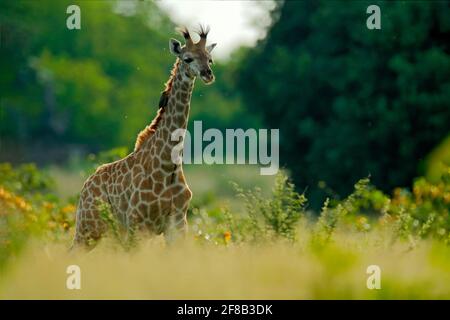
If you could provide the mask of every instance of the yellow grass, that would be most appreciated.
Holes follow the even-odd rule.
[[[416,299],[427,298],[450,299],[450,248],[424,242],[411,252],[402,246],[394,246],[389,249],[382,245],[361,245],[362,239],[341,237],[339,244],[323,249],[314,249],[307,246],[280,244],[253,246],[248,245],[227,247],[192,243],[166,247],[161,237],[143,243],[136,251],[130,253],[114,250],[105,243],[89,253],[68,253],[66,246],[34,244],[17,260],[11,263],[9,270],[0,277],[0,299],[36,298],[47,299],[332,299],[364,299],[387,298]],[[381,290],[369,290],[366,286],[367,277],[366,268],[373,263],[381,267]],[[81,290],[70,290],[66,289],[67,267],[74,264],[81,267]]]

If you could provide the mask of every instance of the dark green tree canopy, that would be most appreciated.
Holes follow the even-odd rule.
[[[395,2],[287,1],[279,4],[273,13],[273,24],[266,38],[250,51],[242,63],[239,74],[239,83],[245,103],[252,112],[261,114],[267,126],[281,129],[281,160],[292,172],[299,187],[307,187],[316,201],[327,193],[345,195],[359,178],[371,175],[374,183],[386,190],[398,185],[406,186],[419,173],[422,162],[431,149],[449,133],[450,115],[450,19],[450,7],[448,2]],[[381,9],[382,30],[369,30],[366,26],[366,9],[371,4],[378,4]],[[320,181],[326,182],[326,187],[321,189],[317,187]]]

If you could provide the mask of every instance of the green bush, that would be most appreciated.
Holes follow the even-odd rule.
[[[395,189],[390,211],[393,217],[399,217],[398,226],[397,230],[400,236],[404,238],[422,238],[433,237],[450,244],[450,169],[448,166],[447,169],[435,183],[429,181],[424,178],[417,179],[414,184],[412,193],[407,190],[401,189]]]
[[[37,168],[35,164],[31,163],[18,166],[15,168],[9,163],[0,163],[0,184],[15,193],[26,195],[32,193],[48,193],[55,190],[55,181],[47,174]]]
[[[231,214],[228,209],[221,208],[217,210],[213,210],[214,214],[210,214],[203,210],[194,210],[192,219],[195,223],[194,229],[199,235],[208,240],[228,243],[231,236],[235,242],[251,241],[255,243],[277,239],[286,239],[290,241],[295,241],[296,237],[298,222],[305,212],[306,198],[303,194],[299,194],[295,191],[295,187],[284,173],[279,173],[276,178],[272,193],[270,197],[265,197],[259,188],[246,191],[241,188],[237,184],[233,184],[239,198],[243,200],[245,207],[245,213],[241,214]]]
[[[284,174],[278,174],[271,197],[264,197],[258,188],[248,191],[236,186],[237,196],[243,199],[245,206],[244,212],[231,213],[227,208],[220,207],[211,209],[195,208],[192,215],[192,227],[198,238],[219,244],[250,242],[255,243],[285,239],[296,242],[298,232],[306,232],[312,244],[322,246],[334,241],[334,234],[339,230],[351,234],[375,232],[386,230],[391,242],[406,241],[413,247],[421,239],[431,238],[449,244],[450,235],[450,173],[443,175],[437,185],[427,181],[423,178],[419,178],[414,185],[412,193],[406,190],[395,189],[393,198],[391,198],[370,184],[370,178],[360,179],[354,186],[354,191],[343,200],[325,200],[319,216],[315,222],[311,219],[306,219],[306,228],[300,229],[299,219],[303,216],[308,217],[305,207],[307,200],[303,194],[296,193],[293,186]]]
[[[55,182],[45,171],[39,170],[35,164],[27,164],[14,167],[8,163],[0,163],[0,270],[12,256],[17,256],[30,238],[43,238],[49,241],[68,241],[73,230],[76,209],[73,203],[60,201],[53,193],[55,189]]]

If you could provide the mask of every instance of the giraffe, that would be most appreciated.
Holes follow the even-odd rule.
[[[102,165],[85,182],[81,192],[76,214],[76,228],[73,246],[84,245],[89,247],[92,242],[101,238],[108,228],[107,224],[100,216],[99,203],[106,203],[115,217],[125,229],[135,228],[148,231],[152,234],[163,234],[169,243],[187,232],[187,211],[192,194],[186,182],[181,163],[172,160],[172,151],[184,143],[184,132],[177,141],[173,141],[171,134],[176,130],[187,128],[191,97],[196,77],[200,77],[206,85],[213,83],[215,78],[211,69],[212,61],[211,52],[217,44],[206,45],[209,28],[200,27],[199,34],[200,40],[195,43],[186,27],[178,29],[185,39],[185,45],[172,38],[169,42],[170,52],[177,57],[159,102],[159,109],[153,121],[139,133],[135,145],[134,151],[124,158],[114,162]]]

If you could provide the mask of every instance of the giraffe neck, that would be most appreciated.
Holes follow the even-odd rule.
[[[172,134],[179,129],[186,129],[190,110],[190,102],[195,81],[195,77],[190,75],[184,64],[178,59],[175,63],[169,80],[166,84],[166,88],[162,95],[160,103],[160,109],[157,116],[150,127],[153,127],[154,135],[153,139],[147,139],[142,146],[142,156],[148,159],[157,159],[152,162],[160,165],[164,169],[173,170],[172,154],[174,147],[180,147],[180,139],[172,139]],[[184,133],[182,136],[184,141]]]
[[[170,133],[178,129],[186,129],[189,115],[191,98],[195,80],[195,77],[190,75],[184,64],[177,59],[174,67],[174,71],[171,78],[172,82],[169,93],[167,91],[167,103],[164,109],[164,114],[161,123],[161,128],[169,130]]]

